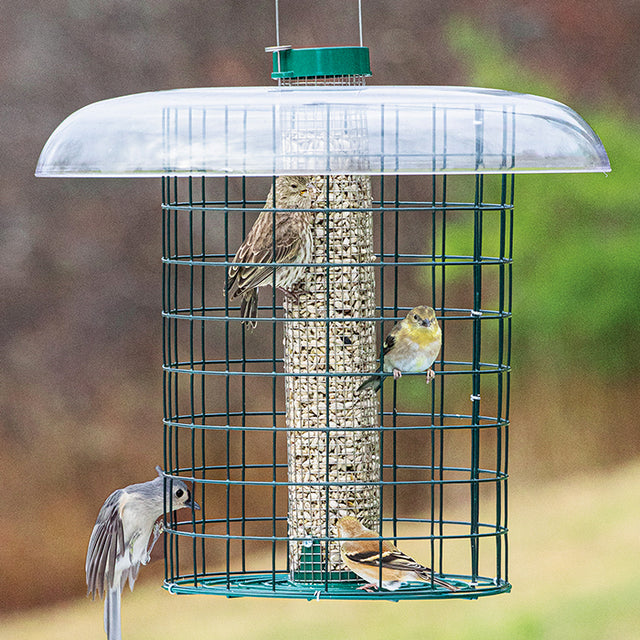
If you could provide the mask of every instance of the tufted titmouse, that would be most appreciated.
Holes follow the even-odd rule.
[[[101,597],[105,592],[104,627],[109,640],[121,640],[120,611],[121,594],[127,579],[132,590],[141,565],[149,562],[151,550],[160,535],[162,526],[158,519],[164,512],[188,507],[199,510],[199,505],[192,499],[187,485],[181,479],[166,480],[166,496],[164,489],[165,483],[161,469],[156,467],[159,477],[151,481],[132,485],[115,491],[107,498],[99,513],[90,538],[85,567],[88,595]]]

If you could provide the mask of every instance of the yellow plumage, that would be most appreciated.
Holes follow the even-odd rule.
[[[394,378],[400,378],[403,372],[417,372],[426,371],[427,383],[436,375],[430,368],[435,361],[440,351],[442,340],[441,330],[433,308],[425,306],[418,306],[411,310],[404,319],[395,324],[385,339],[383,346],[383,361],[381,370],[385,372],[393,372]],[[381,376],[371,376],[362,383],[357,392],[370,387],[376,391],[380,388],[382,381]]]

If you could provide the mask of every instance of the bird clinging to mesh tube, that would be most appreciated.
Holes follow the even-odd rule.
[[[272,189],[267,197],[265,207],[259,215],[246,238],[234,256],[233,263],[250,263],[229,266],[226,290],[234,298],[241,296],[240,311],[244,319],[257,317],[258,297],[258,287],[273,285],[273,274],[275,269],[275,286],[287,296],[296,299],[299,293],[298,286],[303,275],[305,266],[278,266],[289,263],[307,263],[311,260],[313,239],[311,226],[313,213],[309,211],[313,189],[310,176],[278,176],[275,181],[275,206]],[[257,323],[250,320],[244,320],[254,329]],[[275,214],[275,238],[273,226]]]
[[[383,346],[383,362],[378,371],[393,372],[394,379],[401,377],[403,372],[419,372],[426,371],[427,384],[436,376],[431,367],[439,354],[442,342],[442,334],[433,308],[426,306],[417,306],[410,311],[405,318],[395,324],[385,339]],[[376,391],[381,387],[384,378],[378,374],[368,378],[358,387],[357,392],[370,388]]]
[[[121,640],[120,610],[121,594],[127,580],[132,590],[141,565],[146,565],[150,559],[150,554],[162,530],[162,525],[158,521],[165,511],[186,508],[199,509],[199,505],[192,499],[189,489],[183,481],[176,478],[166,482],[160,468],[156,467],[159,476],[148,482],[131,485],[110,494],[100,510],[90,538],[85,567],[88,592],[92,597],[105,595],[104,614],[104,628],[109,640]]]

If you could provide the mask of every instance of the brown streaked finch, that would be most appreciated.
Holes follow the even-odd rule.
[[[233,298],[241,296],[240,311],[244,319],[257,317],[258,297],[258,288],[274,284],[273,274],[275,269],[275,286],[287,296],[297,299],[296,287],[303,275],[305,266],[278,266],[284,263],[309,263],[312,253],[312,232],[311,225],[313,213],[309,211],[311,198],[310,191],[313,187],[308,176],[280,176],[275,178],[275,207],[273,196],[273,186],[267,197],[265,207],[256,220],[245,240],[237,251],[233,259],[233,263],[249,263],[229,267],[226,290]],[[244,320],[254,329],[257,323],[250,320]],[[275,237],[273,226],[275,214]]]

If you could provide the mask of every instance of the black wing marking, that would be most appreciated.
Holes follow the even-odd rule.
[[[383,346],[383,356],[386,356],[396,343],[396,339],[395,335],[392,331],[385,339]]]

